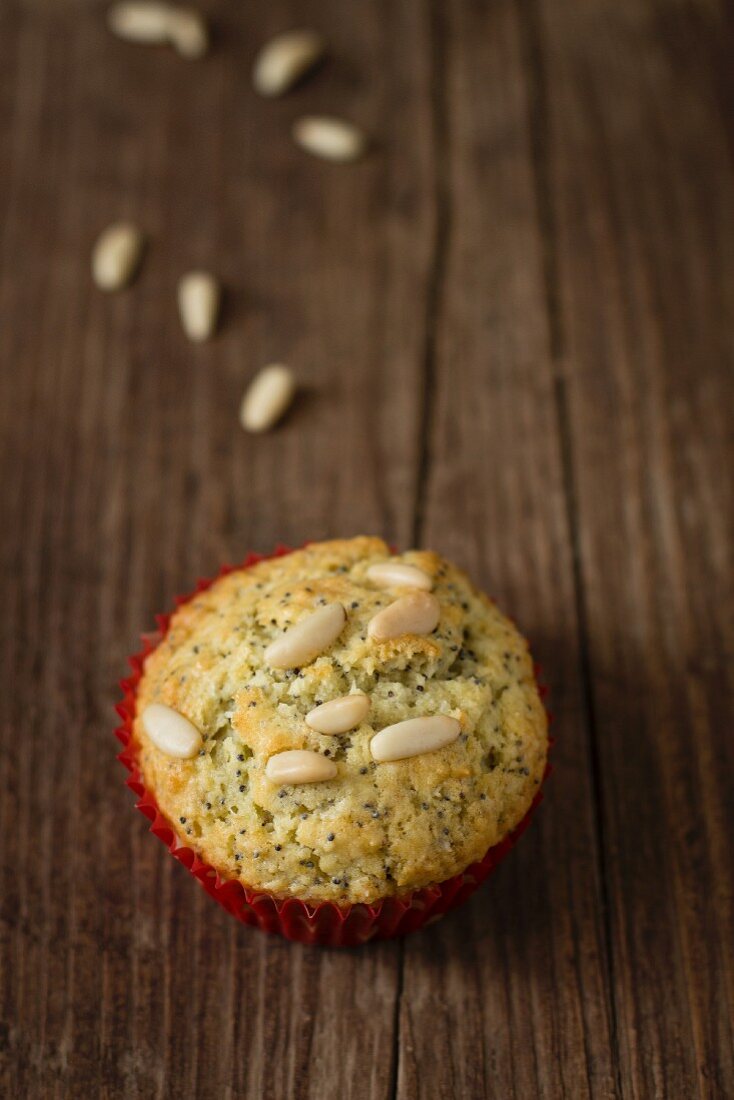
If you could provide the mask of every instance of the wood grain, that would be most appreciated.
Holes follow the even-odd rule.
[[[112,40],[95,0],[13,0],[0,6],[0,462],[2,618],[0,628],[0,1095],[12,1097],[342,1098],[723,1097],[733,1093],[732,656],[734,207],[732,25],[716,4],[447,0],[204,3],[215,27],[213,54],[200,64]],[[484,890],[459,912],[415,937],[351,952],[305,949],[243,929],[212,904],[144,828],[114,759],[112,706],[127,652],[178,592],[250,549],[364,531],[435,547],[461,561],[521,622],[550,683],[557,741],[547,797],[526,838]],[[259,43],[295,24],[325,29],[332,57],[297,93],[266,103],[251,92],[249,69]],[[252,440],[237,427],[237,405],[250,374],[274,358],[291,362],[304,382],[297,407],[275,434]],[[96,233],[119,216],[140,222],[150,239],[142,277],[125,293],[104,297],[91,286],[87,260]],[[298,113],[338,111],[375,135],[371,156],[349,168],[315,162],[293,147],[287,130]],[[174,291],[181,272],[210,266],[228,287],[221,333],[210,346],[191,347],[180,333]]]
[[[545,11],[553,193],[558,235],[557,263],[577,529],[584,597],[584,628],[601,800],[603,861],[609,899],[620,1087],[627,1096],[726,1096],[732,1087],[733,919],[730,833],[734,824],[732,714],[732,465],[734,374],[728,330],[734,306],[732,168],[726,125],[717,111],[717,38],[728,33],[713,11],[639,9],[631,13],[602,3]]]

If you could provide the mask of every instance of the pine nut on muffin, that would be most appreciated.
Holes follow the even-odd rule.
[[[429,550],[394,555],[381,539],[362,537],[321,543],[229,573],[175,612],[166,636],[147,659],[138,690],[133,736],[143,780],[181,841],[226,878],[239,880],[244,887],[310,902],[369,903],[447,880],[478,860],[522,821],[544,776],[548,744],[546,716],[538,694],[527,644],[516,629],[458,568]]]

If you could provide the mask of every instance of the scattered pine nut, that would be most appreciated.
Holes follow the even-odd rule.
[[[91,265],[93,280],[99,288],[106,291],[113,291],[121,289],[130,283],[136,274],[142,257],[145,241],[142,232],[131,223],[115,223],[104,230],[98,238],[93,248]]]
[[[323,703],[311,710],[305,720],[307,725],[312,729],[325,735],[335,735],[347,732],[353,729],[363,721],[370,709],[370,699],[366,694],[355,692]]]
[[[256,58],[253,70],[253,82],[255,89],[260,95],[268,97],[280,96],[289,90],[307,74],[324,56],[326,49],[326,42],[322,35],[312,30],[297,30],[278,35],[263,46]]]
[[[194,342],[202,342],[208,340],[215,331],[218,317],[221,293],[219,284],[215,277],[205,271],[193,271],[182,277],[179,283],[178,292],[179,310],[183,329],[188,338]]]
[[[289,750],[271,756],[267,762],[265,772],[268,779],[275,783],[297,784],[326,781],[335,778],[337,771],[336,763],[320,754],[309,750]]]
[[[268,646],[264,654],[265,662],[275,669],[287,669],[302,666],[309,663],[336,641],[346,622],[346,614],[341,603],[331,603],[319,608],[294,625],[282,636]]]
[[[251,382],[243,398],[240,413],[240,420],[243,427],[249,432],[264,432],[273,427],[283,416],[291,405],[296,389],[295,376],[289,368],[281,364],[271,364],[260,371]]]
[[[412,565],[395,561],[388,561],[373,565],[368,569],[366,574],[367,578],[379,587],[409,587],[429,591],[433,588],[433,579],[422,570]]]
[[[151,704],[142,712],[141,720],[148,737],[158,749],[167,755],[175,758],[186,759],[193,757],[202,746],[202,738],[200,732],[190,721],[177,711],[162,704]]]
[[[424,635],[429,634],[435,629],[440,617],[440,604],[434,595],[421,591],[416,591],[398,599],[376,614],[371,620],[368,627],[368,634],[374,641],[383,642],[407,634],[415,634]]]
[[[108,27],[117,37],[135,43],[153,45],[171,44],[181,56],[194,59],[203,56],[208,48],[208,31],[206,22],[201,14],[193,9],[159,0],[121,0],[108,10]]]
[[[370,748],[374,760],[380,762],[395,761],[434,751],[452,743],[459,735],[461,727],[458,720],[449,716],[438,715],[405,720],[384,728],[371,739]]]
[[[172,5],[164,2],[143,2],[143,0],[124,0],[111,6],[108,12],[108,27],[118,37],[128,41],[143,44],[160,45],[169,43],[169,24]]]
[[[345,163],[357,160],[365,151],[367,144],[366,136],[363,131],[351,123],[337,118],[325,116],[303,116],[294,123],[292,132],[294,140],[301,148],[315,156],[332,161]]]

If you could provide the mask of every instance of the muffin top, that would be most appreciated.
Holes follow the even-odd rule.
[[[411,551],[395,557],[381,539],[362,537],[324,542],[227,574],[174,613],[164,640],[147,659],[139,686],[133,736],[144,781],[181,840],[223,875],[255,889],[315,902],[366,903],[448,879],[479,859],[517,825],[530,807],[545,770],[548,728],[527,645],[516,629],[459,569],[431,551]]]

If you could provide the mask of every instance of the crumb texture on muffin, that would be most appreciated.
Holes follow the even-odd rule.
[[[230,573],[175,612],[165,639],[147,659],[138,694],[134,735],[144,780],[181,840],[221,873],[255,889],[316,902],[366,903],[448,879],[479,859],[518,824],[529,808],[545,771],[548,728],[527,646],[517,630],[459,569],[429,550],[393,555],[381,539],[364,537],[325,542]],[[408,589],[379,586],[366,576],[371,566],[390,561],[415,566],[432,578],[441,618],[430,635],[407,634],[381,642],[369,637],[369,621]],[[263,654],[284,632],[318,608],[337,602],[343,606],[347,620],[337,640],[302,668],[270,668]],[[382,729],[410,718],[446,715],[460,722],[460,736],[440,750],[378,764],[370,753],[370,740]],[[139,716],[153,702],[175,709],[200,730],[204,747],[190,759],[173,759],[154,745]],[[290,749],[316,752],[336,763],[337,776],[322,782],[279,784],[266,777],[268,759]],[[305,720],[316,706],[358,690],[370,698],[369,712],[355,728],[338,735],[317,732]]]

